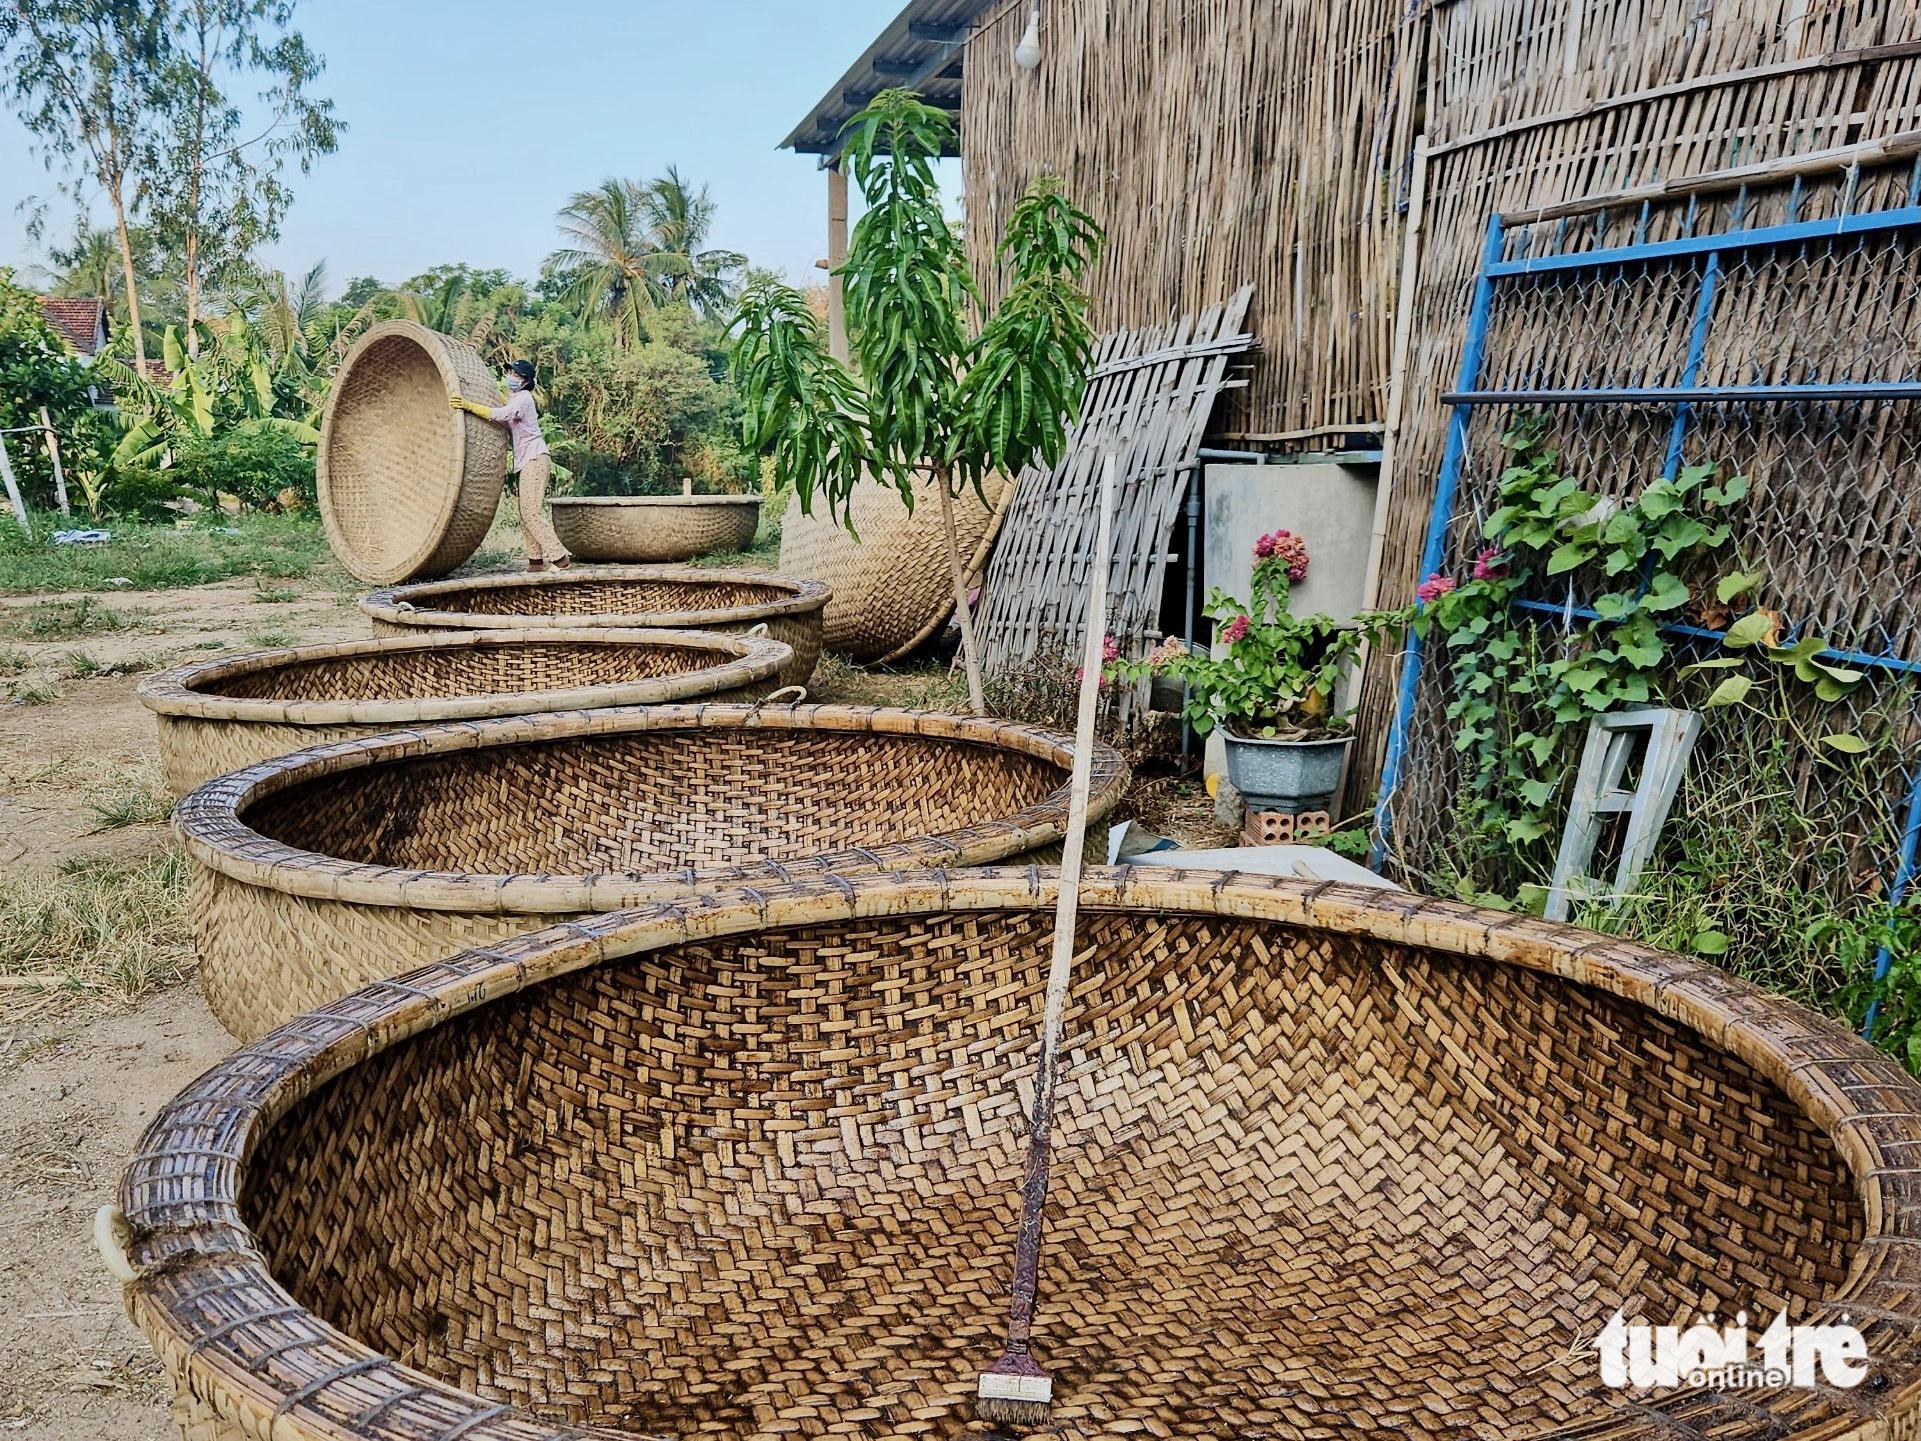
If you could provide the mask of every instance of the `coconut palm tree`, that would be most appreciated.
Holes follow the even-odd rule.
[[[49,265],[32,268],[55,295],[99,297],[107,304],[109,315],[117,321],[125,315],[125,272],[116,232],[94,228],[84,217],[76,224],[71,240],[64,246],[48,246]],[[136,268],[145,285],[151,265],[151,245],[145,233],[136,229],[130,236]]]
[[[549,262],[556,271],[571,277],[566,291],[584,315],[599,313],[609,321],[621,346],[638,343],[644,333],[644,313],[665,298],[666,292],[650,267],[658,248],[653,232],[650,189],[631,180],[608,178],[594,189],[575,193],[557,215],[560,231],[574,243],[553,253]]]
[[[705,184],[696,189],[681,178],[675,166],[669,164],[664,175],[649,183],[645,190],[643,208],[653,252],[646,267],[660,289],[711,319],[731,311],[735,290],[735,278],[747,264],[746,256],[728,250],[703,248],[710,232],[716,207]]]

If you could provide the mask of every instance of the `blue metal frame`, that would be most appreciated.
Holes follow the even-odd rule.
[[[1423,661],[1423,639],[1410,631],[1402,666],[1396,711],[1384,757],[1370,857],[1372,867],[1382,865],[1391,824],[1391,801],[1406,754],[1409,729]],[[1454,405],[1420,570],[1423,577],[1436,572],[1442,562],[1473,409],[1472,404],[1463,402]],[[1494,278],[1490,268],[1499,262],[1504,242],[1503,222],[1498,214],[1490,218],[1484,244],[1482,268],[1473,297],[1457,390],[1470,390],[1479,376],[1492,308]]]
[[[1860,214],[1845,214],[1834,219],[1714,233],[1591,251],[1504,260],[1497,256],[1483,268],[1483,275],[1495,279],[1582,268],[1606,268],[1794,244],[1810,240],[1829,240],[1896,230],[1921,225],[1921,206],[1912,206]]]
[[[1663,472],[1670,478],[1677,473],[1694,404],[1829,402],[1921,398],[1921,381],[1877,381],[1779,385],[1701,386],[1699,381],[1725,254],[1921,228],[1921,161],[1916,162],[1905,207],[1864,214],[1844,213],[1832,219],[1724,232],[1582,252],[1503,259],[1508,234],[1499,215],[1491,217],[1472,302],[1457,386],[1441,398],[1453,407],[1421,564],[1422,577],[1437,573],[1443,565],[1474,409],[1483,405],[1638,404],[1676,407]],[[1704,257],[1681,384],[1668,387],[1478,390],[1497,281],[1561,271],[1624,268]],[[1392,804],[1405,764],[1426,650],[1421,637],[1409,635],[1376,803],[1372,863],[1377,867],[1384,861],[1392,826]],[[1921,764],[1909,781],[1905,821],[1889,892],[1890,905],[1898,905],[1921,876]],[[1830,649],[1823,659],[1921,676],[1921,663],[1896,656]],[[1520,599],[1516,606],[1547,614],[1600,618],[1591,608]],[[1721,642],[1724,633],[1685,624],[1668,624],[1665,633]],[[1885,948],[1877,956],[1875,979],[1885,977],[1892,958]],[[1876,1016],[1870,1009],[1862,1034],[1871,1034]],[[1799,181],[1790,201],[1790,214],[1799,206]],[[1745,191],[1736,205],[1736,216],[1745,209]],[[1851,179],[1846,204],[1851,205],[1855,188]],[[1565,219],[1556,233],[1566,235]]]

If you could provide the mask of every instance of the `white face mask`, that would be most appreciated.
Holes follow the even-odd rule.
[[[523,380],[518,374],[510,372],[503,377],[503,384],[510,393],[518,391],[523,388]]]

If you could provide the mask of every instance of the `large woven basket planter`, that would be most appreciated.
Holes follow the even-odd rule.
[[[1895,1441],[1914,1435],[1921,1329],[1921,1092],[1894,1063],[1824,1019],[1695,962],[1578,930],[1399,893],[1149,868],[1091,872],[1084,884],[1035,1345],[1056,1383],[1048,1437],[1605,1437],[1609,1441]],[[453,958],[324,1006],[220,1063],[162,1110],[121,1184],[126,1302],[177,1387],[176,1415],[194,1441],[428,1438],[956,1437],[970,1433],[974,1376],[998,1355],[1055,883],[1052,871],[1009,870],[811,881],[598,917]],[[1688,1325],[1701,1311],[1765,1322],[1857,1325],[1870,1361],[1858,1387],[1608,1390],[1589,1345],[1619,1307],[1636,1323]]]
[[[325,746],[264,762],[208,783],[180,804],[174,820],[193,862],[190,901],[202,986],[214,1014],[236,1035],[248,1039],[344,992],[457,951],[576,917],[733,884],[777,884],[789,877],[987,864],[1057,846],[1065,832],[1072,737],[1001,721],[862,707],[705,705],[652,707],[461,723]],[[1128,776],[1117,753],[1099,750],[1090,815],[1098,821],[1118,802]]]
[[[473,555],[498,510],[506,470],[507,440],[504,428],[452,409],[447,402],[455,394],[490,405],[501,403],[493,373],[472,346],[413,322],[398,320],[375,325],[353,346],[341,364],[326,402],[316,462],[319,507],[331,549],[348,572],[373,585],[447,574]]]
[[[953,611],[953,588],[942,535],[938,494],[931,479],[919,483],[911,514],[894,487],[876,482],[856,487],[848,507],[858,540],[823,511],[808,517],[791,505],[782,522],[781,572],[823,580],[834,592],[823,613],[823,647],[862,663],[895,660],[915,649],[945,623]],[[969,490],[954,502],[957,538],[971,584],[977,583],[1014,493],[1014,485],[998,475],[989,475],[983,483],[986,505]]]
[[[559,538],[573,556],[585,561],[645,563],[682,561],[703,555],[747,549],[752,543],[758,526],[761,499],[758,495],[736,496],[558,497],[551,501],[553,523]]]
[[[594,626],[762,633],[791,647],[795,657],[781,675],[782,685],[805,684],[821,650],[821,615],[832,594],[822,582],[777,573],[665,566],[597,568],[587,571],[494,575],[373,591],[360,602],[377,635],[416,634],[423,629],[498,629]]]
[[[169,785],[178,799],[215,776],[309,746],[447,721],[691,700],[755,700],[777,687],[779,672],[792,663],[789,646],[759,637],[687,631],[533,630],[431,632],[364,642],[313,645],[189,663],[146,679],[137,692],[157,720],[161,754]]]

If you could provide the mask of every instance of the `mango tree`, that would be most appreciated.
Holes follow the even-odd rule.
[[[772,455],[777,482],[792,485],[804,514],[822,497],[830,516],[845,520],[854,487],[871,475],[896,486],[911,508],[917,469],[934,478],[974,712],[985,713],[981,670],[954,523],[953,500],[968,485],[984,500],[981,479],[992,470],[1013,476],[1030,463],[1056,464],[1087,382],[1093,339],[1083,281],[1105,238],[1093,219],[1068,201],[1057,178],[1042,177],[1016,202],[994,259],[1005,277],[1004,297],[992,315],[976,326],[983,307],[959,238],[943,212],[933,163],[953,140],[953,120],[907,90],[885,90],[849,122],[845,157],[867,203],[842,266],[851,368],[831,358],[821,326],[797,290],[765,275],[750,283],[738,308],[732,370],[744,404],[743,437],[751,452]]]

